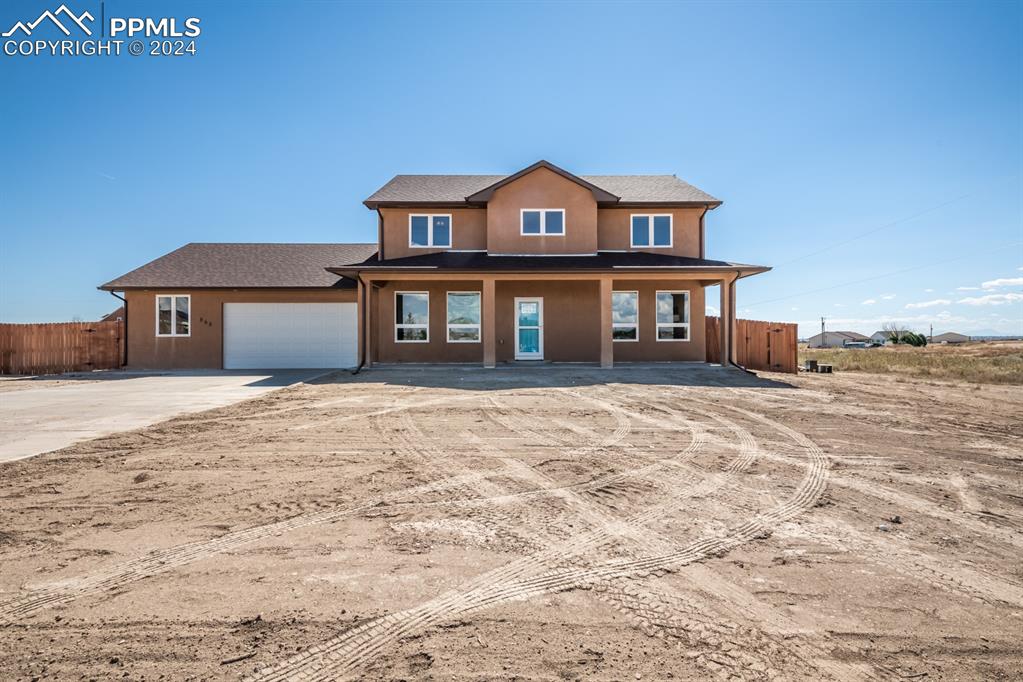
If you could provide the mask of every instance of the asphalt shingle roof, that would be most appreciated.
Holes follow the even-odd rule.
[[[564,256],[512,256],[490,255],[480,252],[456,252],[447,251],[379,261],[373,256],[359,263],[336,264],[335,270],[388,269],[411,268],[449,270],[512,270],[516,271],[525,270],[604,270],[628,268],[679,268],[706,269],[711,268],[769,270],[765,267],[697,258],[640,252],[601,252],[591,256],[568,255]]]
[[[113,280],[99,287],[108,290],[131,288],[262,288],[355,287],[355,282],[326,271],[327,267],[366,260],[377,252],[377,244],[293,244],[271,243],[190,243]]]
[[[379,203],[460,203],[470,196],[509,176],[499,175],[397,175],[367,199],[365,203],[372,205]],[[622,203],[720,203],[718,199],[672,175],[582,175],[578,177],[619,197]]]

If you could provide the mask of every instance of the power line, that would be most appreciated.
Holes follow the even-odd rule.
[[[748,308],[798,297],[822,292],[897,275],[960,260],[966,259],[993,251],[1000,251],[1007,247],[1023,245],[1021,241],[1003,243],[996,248],[976,253],[924,264],[886,273],[843,283],[777,298],[745,305]]]
[[[1013,174],[998,178],[979,190],[975,190],[941,203],[924,209],[914,214],[857,234],[849,239],[826,246],[812,252],[804,254],[775,266],[777,268],[783,267],[790,264],[848,244],[870,235],[916,219],[927,214],[963,200],[977,194],[984,194],[991,191],[995,186],[1000,186],[1004,180],[1015,180],[1018,176]]]

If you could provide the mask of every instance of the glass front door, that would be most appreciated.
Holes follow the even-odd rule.
[[[531,359],[535,360],[543,358],[543,298],[515,298],[515,305],[516,359]]]

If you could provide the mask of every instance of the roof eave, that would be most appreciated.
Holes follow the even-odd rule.
[[[565,272],[620,273],[650,273],[683,272],[695,274],[709,273],[736,272],[742,278],[771,271],[771,267],[763,266],[730,264],[721,266],[618,266],[591,268],[564,268]],[[468,273],[489,273],[500,274],[533,273],[538,272],[536,268],[479,268],[457,267],[448,268],[434,265],[395,266],[391,265],[359,265],[326,267],[326,271],[356,280],[361,272],[376,272],[393,273],[429,271],[459,274]],[[551,270],[547,272],[558,272]]]

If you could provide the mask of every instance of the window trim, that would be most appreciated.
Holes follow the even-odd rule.
[[[463,290],[459,291],[445,291],[445,305],[446,343],[469,344],[475,344],[482,343],[482,292],[478,290]],[[480,316],[480,322],[476,324],[452,324],[449,320],[449,298],[451,294],[458,294],[465,295],[472,294],[476,296],[479,302]],[[452,340],[450,337],[450,329],[477,329],[477,339],[473,340]]]
[[[673,214],[655,213],[641,213],[639,214],[630,214],[629,223],[628,227],[630,236],[630,248],[648,249],[652,248],[663,249],[673,248],[673,237],[674,233],[673,224]],[[659,217],[668,217],[669,221],[669,243],[666,245],[654,245],[654,218]],[[649,245],[638,245],[634,243],[633,222],[635,217],[645,217],[649,219],[648,231]]]
[[[635,294],[636,300],[636,319],[634,323],[615,323],[613,320],[613,299],[612,302],[612,339],[613,343],[638,343],[640,339],[640,292],[637,290],[612,290],[612,299],[615,294]],[[635,328],[636,332],[636,338],[632,339],[620,339],[614,338],[614,328]]]
[[[408,218],[408,242],[409,248],[423,249],[427,248],[440,249],[451,249],[453,241],[453,221],[452,214],[430,213],[432,214],[409,213]],[[412,234],[412,220],[416,217],[424,217],[428,219],[428,244],[424,245],[413,243]],[[449,234],[449,242],[446,246],[434,244],[434,226],[433,222],[435,218],[444,218],[445,216],[448,220]]]
[[[394,322],[394,343],[430,343],[430,295],[429,291],[395,291],[394,296],[392,313],[396,313],[397,309],[397,299],[399,295],[425,295],[427,305],[426,316],[427,322],[424,324],[409,324]],[[426,337],[424,340],[411,339],[398,339],[398,329],[417,329],[422,328],[426,330]]]
[[[520,236],[533,237],[564,237],[567,231],[567,211],[563,208],[520,208]],[[540,233],[528,233],[524,232],[524,212],[540,212]],[[547,212],[560,212],[562,215],[562,231],[559,233],[548,233],[546,230],[546,216]]]
[[[191,295],[187,294],[156,294],[154,299],[155,311],[155,336],[162,338],[186,338],[191,336],[192,325],[191,324]],[[188,300],[188,333],[177,333],[177,329],[176,320],[174,314],[176,311],[176,299],[183,298]],[[162,298],[170,298],[172,318],[171,322],[171,333],[160,333],[160,317],[159,300]]]
[[[654,322],[655,322],[655,342],[678,342],[687,343],[691,341],[691,296],[689,290],[656,290],[655,295]],[[657,320],[657,297],[661,294],[685,294],[685,319],[689,321],[683,323],[662,323]],[[659,331],[660,327],[672,328],[683,327],[687,328],[687,338],[683,339],[674,339],[676,338],[664,339],[660,338]]]

